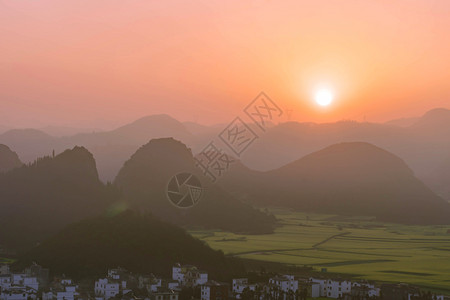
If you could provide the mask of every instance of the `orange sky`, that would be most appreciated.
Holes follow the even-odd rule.
[[[82,127],[105,127],[119,125],[145,115],[167,113],[182,121],[196,121],[207,124],[231,121],[260,91],[264,91],[284,109],[293,109],[292,120],[324,122],[345,119],[383,121],[393,118],[420,115],[430,108],[450,106],[450,0],[380,0],[278,1],[270,0],[236,1],[68,0],[12,0],[0,2],[0,124],[14,126],[64,125]],[[336,99],[330,107],[320,108],[314,103],[311,94],[317,84],[326,84],[335,91]]]

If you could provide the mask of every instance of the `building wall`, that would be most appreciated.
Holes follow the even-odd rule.
[[[101,296],[105,299],[108,299],[113,297],[119,293],[119,283],[111,283],[106,279],[101,279],[95,282],[95,293],[97,296]]]
[[[202,286],[201,289],[201,300],[210,300],[210,298],[211,290],[209,286]]]

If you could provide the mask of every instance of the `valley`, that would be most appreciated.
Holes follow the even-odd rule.
[[[390,282],[403,282],[417,285],[439,291],[449,291],[450,281],[448,275],[450,271],[450,226],[411,226],[374,222],[368,217],[345,217],[333,215],[311,214],[271,208],[271,212],[277,217],[280,226],[275,230],[274,234],[260,235],[241,235],[220,231],[190,231],[192,235],[204,241],[214,249],[224,251],[225,255],[255,260],[284,263],[299,266],[310,266],[319,271],[325,271],[329,273],[340,273],[363,279]]]

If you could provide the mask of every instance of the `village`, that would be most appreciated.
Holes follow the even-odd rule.
[[[7,264],[0,265],[0,300],[32,300],[36,299],[49,300],[110,300],[129,300],[133,299],[152,300],[184,300],[188,299],[211,300],[239,299],[246,300],[297,300],[323,298],[354,300],[383,299],[391,300],[417,300],[421,299],[442,300],[449,300],[450,297],[422,291],[418,288],[405,284],[381,284],[365,281],[351,281],[347,279],[326,278],[322,276],[318,276],[306,278],[285,274],[280,274],[270,278],[267,282],[250,282],[248,278],[236,278],[228,283],[215,281],[210,279],[207,272],[199,270],[196,266],[175,264],[172,268],[172,278],[160,278],[152,274],[134,274],[120,267],[109,269],[104,278],[99,278],[90,284],[79,285],[71,279],[64,276],[54,277],[50,281],[49,270],[34,263],[22,272],[12,272]]]

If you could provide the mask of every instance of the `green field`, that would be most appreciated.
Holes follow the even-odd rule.
[[[0,257],[0,264],[10,264],[14,262],[14,260],[10,258]]]
[[[447,232],[450,226],[411,226],[392,224],[376,223],[367,218],[350,218],[328,215],[308,214],[277,209],[272,211],[280,221],[280,225],[273,234],[263,235],[239,235],[227,232],[215,231],[191,231],[192,235],[208,243],[212,248],[223,250],[226,254],[244,258],[283,263],[301,266],[311,266],[318,270],[326,268],[327,272],[351,274],[361,278],[373,280],[411,283],[437,290],[442,290],[450,292],[450,236]]]

